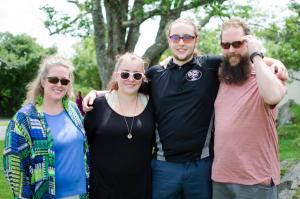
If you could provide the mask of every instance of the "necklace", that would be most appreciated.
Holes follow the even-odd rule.
[[[128,123],[124,115],[124,112],[123,112],[119,98],[119,94],[117,93],[118,100],[121,112],[122,112],[122,115],[127,128],[127,133],[128,131],[127,137],[128,139],[132,139],[133,135],[132,134],[132,130],[135,117],[135,115],[134,117],[136,111],[138,99],[138,97],[136,98],[136,102],[134,110],[133,115],[131,122],[130,129]]]

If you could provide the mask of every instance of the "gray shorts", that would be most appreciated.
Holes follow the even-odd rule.
[[[244,185],[227,183],[223,183],[213,182],[213,199],[278,199],[278,195],[277,186],[273,185],[269,186],[263,185]]]

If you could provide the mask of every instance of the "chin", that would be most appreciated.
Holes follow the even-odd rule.
[[[175,58],[179,61],[184,62],[190,60],[191,56],[175,56]]]
[[[138,92],[139,87],[123,87],[122,90],[124,93],[129,94],[129,95],[134,94]]]

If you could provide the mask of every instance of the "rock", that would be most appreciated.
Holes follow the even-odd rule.
[[[283,182],[288,181],[292,181],[291,188],[292,189],[298,189],[296,188],[300,186],[300,162],[299,162],[294,166],[283,176],[281,181]]]
[[[278,114],[276,122],[277,123],[277,127],[282,125],[285,124],[292,124],[295,120],[295,116],[293,112],[291,111],[291,107],[294,103],[294,100],[290,99],[288,101],[281,106],[279,107]]]
[[[280,199],[293,199],[294,194],[295,194],[297,189],[300,189],[300,162],[299,162],[294,166],[282,177],[280,185],[278,186],[279,198]]]

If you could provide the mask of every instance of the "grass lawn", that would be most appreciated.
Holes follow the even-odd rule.
[[[0,121],[0,126],[7,126],[8,125],[8,121]]]
[[[286,160],[289,162],[295,162],[300,161],[300,154],[299,150],[300,146],[300,105],[293,105],[292,110],[294,112],[296,120],[294,124],[285,125],[281,127],[279,127],[278,132],[279,138],[280,154],[281,162],[282,160]]]
[[[292,109],[295,115],[296,120],[295,124],[285,125],[281,127],[278,129],[279,137],[279,144],[281,161],[286,159],[289,163],[291,165],[299,161],[300,161],[300,155],[299,151],[300,145],[300,105],[293,105]],[[3,155],[4,141],[0,141],[0,195],[0,199],[13,199],[12,194],[7,182],[4,176],[3,167]],[[297,190],[297,195],[300,199],[300,189]],[[287,171],[283,171],[281,172],[285,172]],[[3,125],[7,125],[7,122],[6,124]],[[2,125],[1,122],[0,125]]]

